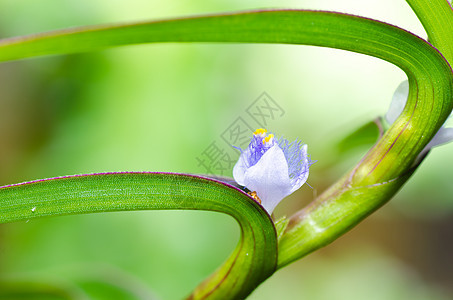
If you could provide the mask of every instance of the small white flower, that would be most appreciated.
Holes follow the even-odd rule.
[[[409,85],[407,79],[398,86],[394,94],[388,111],[385,117],[386,121],[392,125],[402,112],[406,104],[409,92]],[[448,128],[443,125],[432,139],[427,145],[421,152],[419,156],[421,157],[425,155],[430,149],[436,146],[444,144],[453,141],[453,128]]]
[[[240,157],[233,170],[233,176],[237,183],[256,193],[261,201],[261,204],[270,215],[274,209],[281,200],[301,187],[307,180],[309,173],[309,168],[312,163],[307,153],[307,145],[303,144],[297,140],[291,143],[282,138],[276,140],[273,134],[266,135],[267,131],[264,129],[259,129],[255,131],[248,147],[244,150],[240,149],[241,153]]]

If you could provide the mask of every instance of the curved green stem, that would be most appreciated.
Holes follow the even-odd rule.
[[[229,214],[237,220],[241,229],[241,236],[239,244],[228,260],[209,278],[193,292],[189,299],[237,299],[244,298],[259,284],[275,271],[277,256],[277,246],[275,229],[269,215],[250,197],[239,189],[217,181],[195,176],[165,173],[107,173],[99,174],[72,176],[42,180],[2,187],[0,189],[0,223],[4,223],[48,216],[115,211],[161,209],[191,209],[217,211]]]
[[[450,3],[446,0],[431,0],[428,2],[424,0],[406,0],[418,17],[423,25],[428,35],[429,40],[444,56],[449,63],[453,66],[453,10]]]
[[[0,61],[10,60],[42,55],[83,52],[120,45],[156,42],[220,42],[304,44],[342,49],[365,54],[380,58],[392,63],[401,68],[408,76],[411,88],[408,104],[403,114],[376,147],[375,152],[383,155],[368,155],[362,165],[360,172],[356,172],[354,180],[366,178],[368,185],[397,177],[412,164],[420,151],[428,142],[443,123],[451,110],[451,69],[439,52],[423,40],[403,30],[381,22],[349,15],[317,11],[277,10],[275,11],[256,11],[241,13],[209,16],[122,25],[109,25],[78,28],[16,38],[0,41]],[[397,168],[392,168],[388,162],[393,160],[393,156],[387,153],[391,147],[393,153],[399,153],[400,160]],[[414,135],[409,144],[402,137],[397,144],[393,141],[404,131],[404,135]],[[422,112],[430,112],[429,117]]]

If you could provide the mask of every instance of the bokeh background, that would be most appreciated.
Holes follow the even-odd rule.
[[[287,215],[302,207],[357,162],[366,149],[359,149],[347,156],[337,156],[335,145],[339,139],[373,118],[385,114],[394,90],[405,77],[402,71],[378,59],[336,50],[304,46],[278,45],[158,44],[125,47],[92,53],[34,59],[0,64],[0,185],[63,175],[111,171],[163,171],[197,173],[205,172],[196,159],[214,141],[227,152],[229,146],[222,143],[221,134],[240,116],[253,127],[253,121],[245,111],[264,91],[286,112],[271,122],[268,129],[291,139],[298,137],[308,144],[311,158],[319,161],[312,166],[309,182],[313,189],[306,186],[283,202],[275,212],[276,217]],[[229,217],[216,213],[176,211],[145,211],[71,216],[0,225],[0,277],[4,280],[36,280],[67,287],[79,298],[111,299],[180,299],[221,264],[236,245],[239,233],[236,223]],[[251,299],[453,299],[453,184],[452,144],[434,149],[413,177],[392,201],[333,244],[279,271],[252,294]],[[397,25],[425,38],[423,29],[405,1],[334,0],[249,0],[185,0],[130,0],[28,1],[0,0],[0,34],[1,38],[82,25],[133,21],[258,8],[302,8],[340,11],[377,19]]]

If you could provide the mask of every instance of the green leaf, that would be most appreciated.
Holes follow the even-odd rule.
[[[64,284],[60,282],[33,281],[21,279],[0,279],[0,299],[4,300],[68,300],[85,299],[84,294],[78,289],[75,286]]]
[[[149,295],[142,295],[142,296],[138,293],[134,293],[128,289],[124,287],[124,284],[119,284],[102,280],[93,280],[89,278],[84,280],[80,278],[77,282],[77,286],[82,290],[88,295],[87,299],[105,300],[109,300],[113,299],[118,300],[156,300],[158,299]]]
[[[376,168],[376,166],[393,164],[393,155],[378,156],[369,155],[362,164],[363,169],[367,165],[368,171],[362,171],[371,183],[376,179],[395,178],[413,163],[418,154],[434,135],[445,120],[452,108],[451,97],[451,69],[440,54],[429,44],[408,32],[387,24],[372,20],[343,14],[315,11],[277,10],[275,11],[254,11],[242,13],[208,16],[122,25],[107,25],[70,29],[0,41],[0,61],[43,55],[89,51],[114,46],[152,42],[229,42],[303,44],[337,48],[365,54],[384,59],[400,67],[409,76],[410,90],[408,105],[401,116],[378,144],[375,152],[387,153],[391,146],[393,153],[401,153],[399,162],[393,167]],[[399,142],[395,144],[395,138],[406,128],[414,132],[416,143]],[[432,114],[420,118],[416,115],[423,110],[432,110]],[[373,176],[366,175],[373,169]]]
[[[369,148],[370,147],[377,142],[378,139],[383,135],[383,129],[380,118],[375,120],[368,122],[349,134],[338,142],[338,144],[336,145],[338,153],[342,156],[355,149],[365,147]]]
[[[444,56],[449,63],[453,66],[453,10],[450,3],[446,0],[432,0],[428,2],[424,0],[406,0],[418,17],[423,25],[428,35],[429,40]]]
[[[277,240],[281,240],[280,239],[283,235],[283,234],[286,229],[288,225],[289,221],[286,217],[286,215],[275,222],[275,226],[277,234]]]
[[[70,53],[95,50],[120,45],[154,42],[223,42],[303,44],[337,48],[365,54],[384,59],[398,66],[408,75],[410,84],[410,93],[407,107],[401,116],[389,130],[377,146],[380,153],[386,153],[391,145],[392,152],[399,153],[404,148],[398,168],[375,168],[376,164],[386,165],[388,160],[393,160],[392,154],[385,157],[369,156],[365,162],[377,177],[394,178],[413,163],[418,154],[434,135],[445,120],[452,108],[451,97],[451,69],[440,54],[429,44],[408,32],[387,24],[372,20],[344,14],[314,11],[282,10],[273,11],[255,11],[232,14],[218,15],[121,25],[107,25],[77,28],[52,32],[0,41],[0,61],[10,60],[42,55]],[[394,140],[408,124],[409,117],[412,131],[416,132],[414,139],[417,143],[401,142],[394,144]],[[422,110],[432,110],[432,114],[419,118],[412,115]],[[371,183],[374,178],[368,176]]]
[[[263,208],[243,191],[222,182],[196,176],[166,173],[106,173],[104,174],[78,175],[29,182],[0,188],[0,223],[5,223],[49,216],[116,211],[162,209],[192,209],[215,211],[229,214],[237,220],[241,228],[241,236],[238,246],[225,263],[216,272],[194,291],[189,299],[223,299],[244,298],[259,284],[275,271],[277,258],[277,245],[276,232],[271,218]]]
[[[350,174],[346,174],[341,180],[331,187],[306,207],[291,217],[287,230],[283,236],[279,241],[279,256],[278,267],[280,268],[330,243],[341,235],[349,230],[384,204],[396,193],[412,174],[412,172],[408,172],[407,174],[389,181],[381,183],[363,186],[347,185]]]

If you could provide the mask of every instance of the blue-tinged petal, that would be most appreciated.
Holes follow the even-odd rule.
[[[450,128],[442,127],[437,133],[427,146],[433,147],[436,146],[450,142],[453,140],[453,128]]]
[[[308,157],[307,149],[307,145],[305,143],[300,149],[300,160],[298,161],[290,161],[289,164],[290,164],[289,168],[290,172],[292,170],[291,165],[297,165],[293,168],[296,169],[296,166],[298,172],[294,172],[294,178],[291,178],[292,176],[291,172],[290,173],[291,182],[293,187],[292,188],[290,193],[292,193],[297,190],[307,181],[309,174],[309,168],[312,163]]]
[[[240,157],[233,170],[233,176],[237,183],[248,188],[251,192],[255,192],[258,199],[264,208],[271,214],[275,207],[281,200],[301,187],[307,180],[309,173],[308,169],[313,162],[309,158],[307,152],[307,146],[298,141],[290,142],[283,138],[276,140],[273,134],[266,135],[267,130],[260,128],[255,131],[248,147],[244,150],[237,148],[241,153]]]
[[[277,204],[285,197],[291,193],[292,187],[288,172],[288,164],[281,148],[276,144],[264,153],[264,154],[256,164],[246,170],[244,178],[244,185],[252,191],[256,191],[263,207],[271,214]]]
[[[238,184],[243,186],[247,185],[245,183],[245,175],[247,171],[248,167],[247,159],[250,155],[250,151],[247,149],[243,151],[242,151],[238,161],[234,167],[233,170],[233,177]]]
[[[440,145],[448,143],[452,141],[453,141],[453,128],[449,128],[441,127],[440,129],[433,138],[425,147],[418,156],[422,157],[432,148]]]
[[[398,86],[394,94],[388,111],[385,117],[387,122],[391,125],[397,119],[402,112],[406,104],[409,92],[409,85],[407,79]],[[433,138],[421,152],[419,156],[424,156],[430,149],[436,146],[447,143],[453,141],[453,128],[447,128],[442,126]]]
[[[393,95],[391,103],[388,111],[385,116],[386,121],[390,124],[394,123],[398,117],[399,117],[403,110],[406,104],[409,92],[409,84],[407,80],[405,80],[398,86]]]

